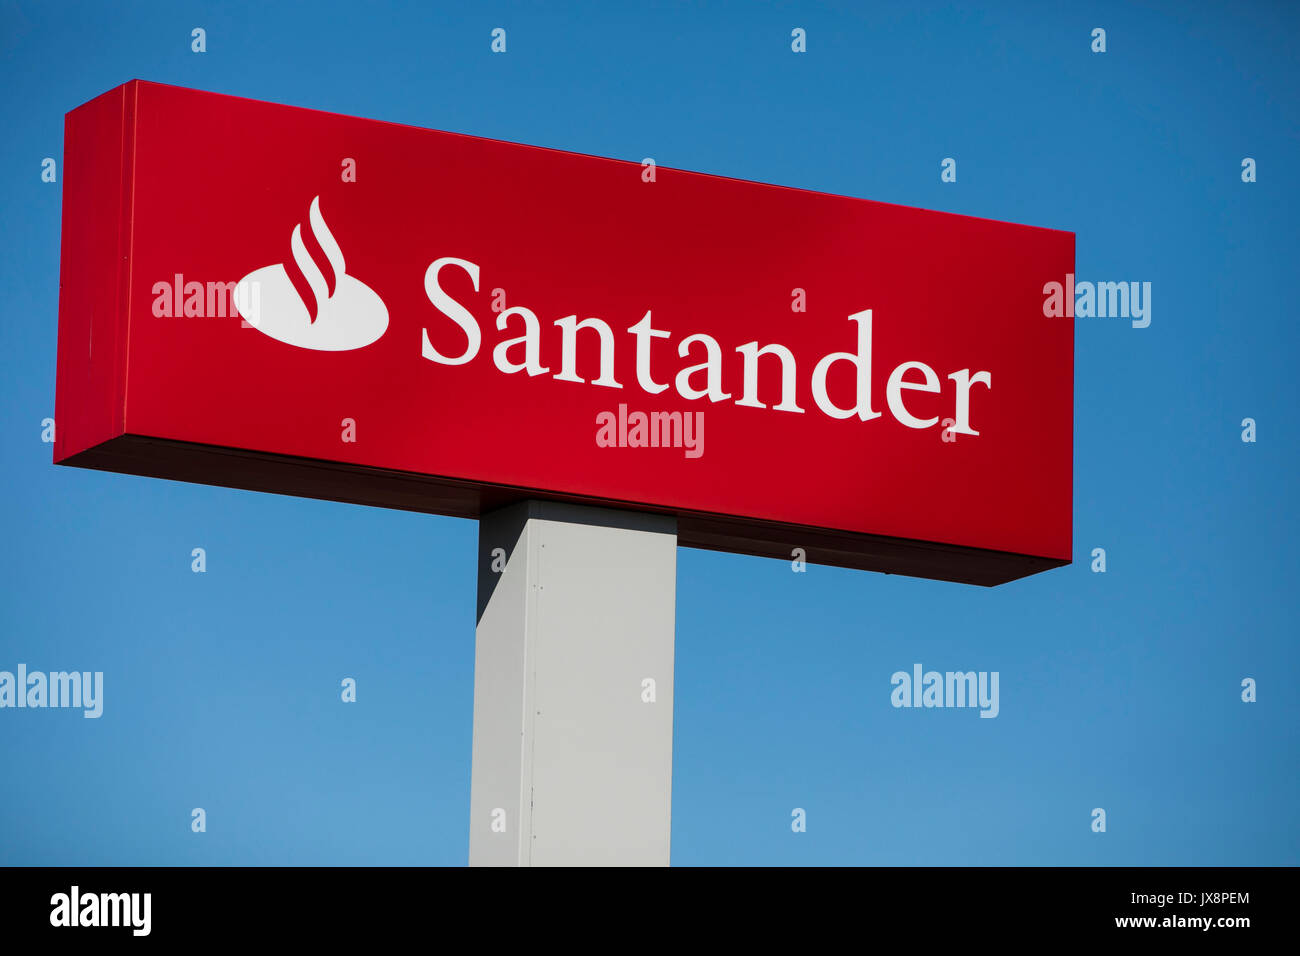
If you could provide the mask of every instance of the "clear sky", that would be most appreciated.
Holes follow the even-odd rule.
[[[1038,4],[822,3],[17,3],[0,0],[0,476],[0,669],[103,671],[105,713],[0,709],[0,864],[462,864],[467,860],[474,642],[475,522],[55,467],[40,422],[53,414],[62,182],[41,182],[42,158],[62,158],[64,112],[133,77],[463,133],[1072,231],[1080,280],[1152,282],[1152,324],[1139,330],[1123,319],[1076,319],[1075,564],[994,589],[943,583],[682,549],[678,552],[673,849],[674,864],[1300,864],[1300,669],[1297,652],[1297,321],[1289,310],[1297,258],[1297,10],[1289,3]],[[1000,713],[892,708],[890,676],[913,666],[1000,672]],[[507,53],[489,52],[492,28],[507,29]],[[357,703],[339,701],[344,676],[358,680]],[[957,159],[957,183],[940,182],[942,158]],[[191,573],[192,548],[206,548],[208,572]],[[207,833],[190,832],[193,807],[207,810]],[[207,53],[191,53],[192,28],[206,29]],[[807,53],[790,51],[793,28],[807,30]],[[806,809],[807,833],[791,832],[792,809]],[[1242,158],[1256,159],[1258,182],[1242,182]],[[1106,29],[1106,53],[1091,52],[1093,28]],[[1243,678],[1257,681],[1257,702],[1241,701]],[[1107,811],[1105,834],[1090,829],[1095,807]],[[1089,569],[1097,547],[1106,548],[1106,573]],[[1241,441],[1246,417],[1257,421],[1257,442]]]

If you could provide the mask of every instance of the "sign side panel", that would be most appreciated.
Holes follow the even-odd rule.
[[[1075,492],[1074,480],[1075,432],[1075,372],[1076,354],[1074,317],[1062,319],[1068,324],[1068,347],[1067,360],[1068,378],[1065,393],[1067,401],[1066,410],[1068,417],[1067,438],[1064,458],[1067,468],[1064,482],[1065,492],[1065,532],[1061,539],[1064,551],[1061,555],[1067,564],[1073,562],[1073,535]],[[1076,267],[1076,235],[1069,232],[1069,274],[1074,274]]]
[[[128,101],[133,83],[110,91],[69,113],[65,119],[64,168],[54,458],[56,463],[122,434],[124,421],[124,340],[129,266],[126,243],[130,194],[132,119]]]

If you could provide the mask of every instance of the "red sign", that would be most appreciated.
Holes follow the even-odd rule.
[[[513,144],[133,81],[67,115],[55,461],[63,464],[467,517],[522,498],[546,498],[676,514],[680,544],[993,585],[1071,560],[1073,325],[1044,315],[1044,284],[1074,272],[1074,234]]]

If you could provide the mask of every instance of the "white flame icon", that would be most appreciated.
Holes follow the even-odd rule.
[[[389,318],[386,306],[373,290],[347,274],[342,251],[321,214],[318,195],[312,199],[309,211],[309,227],[332,272],[333,288],[308,251],[302,237],[301,224],[295,225],[290,242],[291,253],[297,269],[311,291],[315,303],[307,304],[295,287],[284,264],[276,264],[255,270],[237,283],[234,295],[248,324],[277,340],[297,347],[326,351],[342,351],[362,348],[378,340],[386,330]],[[243,302],[252,304],[246,312],[242,307]]]

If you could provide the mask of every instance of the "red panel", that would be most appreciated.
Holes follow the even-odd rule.
[[[130,137],[134,112],[128,98],[129,85],[112,90],[81,106],[66,117],[63,168],[64,183],[56,401],[55,458],[56,462],[124,433],[124,414],[130,186]]]
[[[138,82],[135,126],[126,418],[116,433],[315,460],[646,508],[991,550],[1068,562],[1071,548],[1073,331],[1071,319],[1043,316],[1043,285],[1073,271],[1073,234],[660,168],[649,184],[638,165]],[[108,210],[110,173],[73,166],[74,142],[114,154],[95,107],[103,97],[69,116],[60,348],[60,420],[110,392],[102,381],[74,388],[83,325],[107,297],[104,256],[88,271],[80,209]],[[296,345],[283,308],[251,328],[234,318],[155,316],[155,283],[234,282],[277,263],[304,316],[316,302],[289,242],[298,224],[306,252],[328,286],[326,307]],[[871,309],[871,420],[833,418],[818,407],[811,384],[815,364],[828,353],[856,351],[858,326],[847,317]],[[684,448],[600,447],[596,417],[622,405],[630,411],[704,413],[703,455],[689,458]],[[467,334],[425,294],[426,269],[443,256],[478,264],[479,290],[461,268],[444,268],[440,286],[473,315],[482,339],[477,356],[461,365],[422,358],[422,332],[447,357],[464,352]],[[492,361],[496,343],[524,334],[520,316],[498,332],[495,292],[539,318],[541,375],[505,374]],[[594,384],[599,371],[595,332],[578,332],[578,382],[563,381],[559,317],[598,317],[613,329],[615,389]],[[741,406],[744,361],[737,346],[782,344],[796,356],[796,413],[782,410],[777,358],[759,359],[759,408]],[[680,341],[699,332],[718,341],[725,400],[686,399],[673,384],[679,369],[705,361],[702,344],[680,359]],[[921,361],[935,372],[940,392],[902,391],[906,413],[939,424],[910,428],[889,409],[887,379],[896,366]],[[970,388],[970,434],[942,441],[943,421],[957,416],[954,371],[989,372],[991,385]],[[636,324],[651,309],[653,317],[651,376],[669,389],[653,395],[638,384]],[[366,340],[374,302],[355,282],[372,291],[386,307],[388,326],[374,343],[335,352],[300,345]],[[313,197],[346,263],[341,281],[307,213]],[[829,375],[830,398],[843,408],[853,403],[855,369],[838,361]],[[59,461],[95,442],[99,426],[55,449]],[[791,311],[794,289],[806,290],[807,312]],[[343,419],[355,421],[356,442],[343,441]],[[342,181],[346,159],[355,160],[356,182]],[[74,273],[96,277],[69,293]]]

